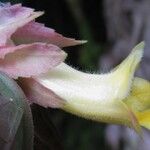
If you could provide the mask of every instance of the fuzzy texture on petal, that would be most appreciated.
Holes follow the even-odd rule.
[[[63,107],[64,103],[65,105],[65,100],[63,100],[52,91],[48,89],[35,80],[36,79],[30,78],[19,78],[18,80],[18,84],[20,85],[23,90],[29,101],[30,104],[35,103],[46,108],[48,107],[55,108],[59,108]]]
[[[1,51],[7,52],[7,55],[5,52],[5,56],[4,59],[0,59],[0,71],[4,72],[9,75],[9,76],[14,78],[21,77],[29,77],[41,74],[42,73],[44,73],[56,66],[64,60],[66,56],[66,53],[61,50],[60,49],[60,48],[54,45],[50,44],[36,43],[32,43],[34,44],[27,44],[16,46],[6,47],[0,48],[0,52]]]
[[[9,38],[10,40],[11,35],[19,28],[23,26],[36,18],[43,14],[43,12],[34,12],[34,9],[29,8],[25,7],[22,7],[21,4],[18,4],[14,5],[11,6],[9,5],[4,5],[4,7],[0,7],[0,46],[4,46],[6,43]]]
[[[87,41],[82,41],[73,39],[71,38],[67,38],[58,33],[54,32],[56,31],[52,29],[44,26],[45,25],[35,22],[31,22],[16,31],[13,36],[13,40],[17,45],[19,44],[26,43],[39,42],[43,42],[52,44],[56,45],[60,47],[64,47],[77,45],[85,43]]]
[[[140,61],[143,55],[144,43],[140,43],[139,45],[135,47],[129,56],[115,69],[109,73],[105,74],[90,74],[79,71],[71,67],[64,63],[62,63],[53,69],[43,75],[34,77],[34,80],[39,83],[39,85],[43,86],[48,93],[49,90],[49,100],[47,96],[44,101],[44,93],[41,102],[34,96],[32,97],[34,102],[43,106],[53,107],[53,103],[51,104],[51,97],[54,97],[54,94],[57,95],[56,101],[58,102],[56,107],[60,108],[68,112],[88,119],[110,123],[123,124],[132,127],[137,131],[139,131],[139,126],[138,121],[135,115],[130,108],[123,100],[129,96],[133,81],[136,68]],[[30,88],[30,96],[36,91],[40,91],[37,83],[35,87]],[[60,100],[64,100],[64,105],[59,105]]]

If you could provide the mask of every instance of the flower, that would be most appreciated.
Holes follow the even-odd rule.
[[[44,13],[39,11],[35,13],[34,9],[23,7],[19,4],[13,5],[7,4],[2,5],[4,6],[0,6],[0,71],[4,72],[13,78],[24,77],[29,77],[43,73],[56,66],[62,62],[66,58],[66,53],[60,49],[63,47],[81,44],[85,42],[85,41],[74,40],[74,39],[64,37],[56,32],[52,29],[46,27],[42,24],[35,22],[34,19],[42,15]]]
[[[128,57],[118,66],[110,72],[105,74],[95,74],[85,73],[72,68],[63,62],[66,56],[65,52],[61,50],[62,47],[75,45],[84,43],[87,41],[80,41],[64,37],[56,32],[52,29],[46,27],[42,24],[36,22],[33,20],[43,14],[43,12],[34,12],[33,9],[21,6],[21,4],[13,5],[8,4],[1,7],[0,8],[0,70],[16,80],[19,76],[18,83],[22,88],[30,102],[33,102],[45,107],[59,108],[70,113],[89,119],[102,122],[121,124],[133,127],[138,133],[140,129],[140,125],[150,129],[150,83],[143,79],[134,77],[134,73],[143,55],[144,44],[143,42],[136,46]]]
[[[140,132],[140,125],[150,129],[150,115],[149,111],[150,105],[150,83],[145,80],[140,78],[134,77],[134,73],[143,55],[144,43],[142,42],[134,48],[129,56],[118,66],[110,72],[105,74],[93,74],[81,72],[71,67],[64,63],[62,63],[53,69],[46,73],[29,79],[24,79],[26,78],[20,80],[21,85],[29,99],[33,102],[45,107],[59,108],[70,113],[89,119],[101,122],[112,123],[126,125],[129,127],[133,127],[137,132]]]

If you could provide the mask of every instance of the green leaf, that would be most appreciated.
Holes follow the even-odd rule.
[[[9,150],[7,149],[14,150],[32,150],[33,148],[33,125],[31,111],[29,106],[26,100],[26,98],[20,87],[17,85],[15,81],[11,79],[3,73],[0,72],[0,131],[1,129],[0,136],[0,149],[3,150]]]

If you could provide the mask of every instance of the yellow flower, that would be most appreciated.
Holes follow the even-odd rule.
[[[27,80],[24,79],[25,86],[28,92],[26,92],[34,102],[39,104],[45,107],[55,107],[84,118],[102,122],[126,125],[126,126],[134,128],[138,133],[141,125],[150,129],[150,84],[148,81],[138,78],[134,78],[134,73],[143,55],[144,43],[142,42],[134,48],[130,55],[118,66],[110,72],[105,74],[93,74],[81,72],[71,67],[64,63],[62,63],[58,66],[47,73],[33,79],[28,83],[31,83],[27,85]],[[44,94],[42,91],[45,90]]]
[[[135,78],[133,84],[131,93],[124,101],[132,110],[136,116],[140,124],[141,125],[149,129],[150,129],[150,83],[147,81],[143,79],[139,78]]]

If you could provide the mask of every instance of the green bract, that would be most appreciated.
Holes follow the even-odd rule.
[[[30,108],[26,100],[26,98],[20,87],[16,84],[14,80],[11,79],[7,76],[4,73],[0,72],[0,131],[1,129],[0,136],[0,148],[2,149],[21,150],[32,150],[33,148],[33,129],[32,116],[30,110]]]

